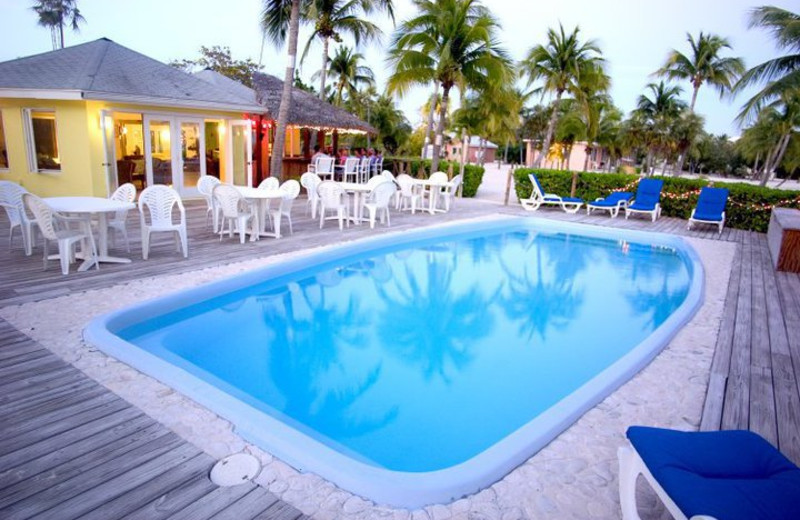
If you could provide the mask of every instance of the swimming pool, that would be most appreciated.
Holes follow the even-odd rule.
[[[507,219],[478,224],[470,223],[385,236],[352,243],[95,318],[86,330],[86,338],[106,352],[173,387],[230,420],[241,435],[299,469],[313,471],[346,489],[381,503],[410,508],[449,501],[488,486],[536,452],[583,413],[646,365],[702,303],[702,269],[693,251],[680,238],[525,219]]]

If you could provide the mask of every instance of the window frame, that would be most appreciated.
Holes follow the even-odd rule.
[[[3,146],[6,153],[5,160],[6,158],[6,166],[0,165],[0,172],[6,173],[10,171],[11,167],[11,162],[8,156],[8,142],[4,125],[3,112],[0,108],[0,134],[3,138]]]
[[[55,108],[39,107],[35,108],[23,108],[23,122],[28,159],[29,171],[33,173],[52,175],[60,175],[63,171],[63,166],[60,162],[60,169],[42,169],[38,168],[35,137],[33,129],[33,115],[38,112],[49,113],[53,114],[54,135],[56,142],[56,147],[60,150],[58,139],[58,131],[57,112]]]

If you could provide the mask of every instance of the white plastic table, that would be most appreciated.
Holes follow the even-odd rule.
[[[436,201],[443,188],[452,187],[452,181],[440,182],[431,181],[428,179],[414,179],[415,186],[420,186],[423,191],[427,188],[429,197],[429,213],[433,214],[437,212],[446,213],[445,209],[436,208]]]
[[[348,182],[338,182],[345,192],[353,194],[353,210],[349,220],[351,220],[358,225],[364,220],[362,216],[362,197],[369,194],[372,190],[367,184]]]
[[[275,233],[270,233],[266,231],[266,217],[271,200],[281,200],[283,193],[280,189],[268,189],[245,186],[234,186],[242,195],[246,199],[254,203],[254,226],[258,225],[258,231],[254,230],[251,234],[251,241],[255,241],[260,236],[270,236],[276,238],[280,238],[279,230],[281,217],[279,214],[275,223]]]
[[[97,215],[99,220],[99,235],[97,243],[98,249],[98,258],[85,258],[78,270],[83,272],[93,266],[95,262],[114,263],[131,263],[130,258],[114,257],[108,255],[108,214],[120,211],[136,209],[133,203],[97,197],[76,196],[68,197],[51,197],[42,199],[57,213],[66,213],[90,216]]]

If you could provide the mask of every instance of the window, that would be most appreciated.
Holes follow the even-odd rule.
[[[49,110],[40,110],[26,109],[27,136],[29,145],[29,158],[32,171],[61,171],[61,164],[57,139],[55,111]]]
[[[9,164],[7,154],[7,150],[4,132],[2,113],[0,110],[0,170],[9,168]]]

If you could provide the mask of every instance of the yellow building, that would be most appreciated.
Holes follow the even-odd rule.
[[[252,114],[263,114],[267,110],[251,100],[126,48],[106,39],[99,40],[51,52],[0,63],[0,180],[15,181],[39,196],[78,195],[108,196],[120,183],[133,182],[139,189],[152,184],[170,184],[184,196],[196,196],[196,184],[201,175],[213,175],[237,184],[252,184]]]

